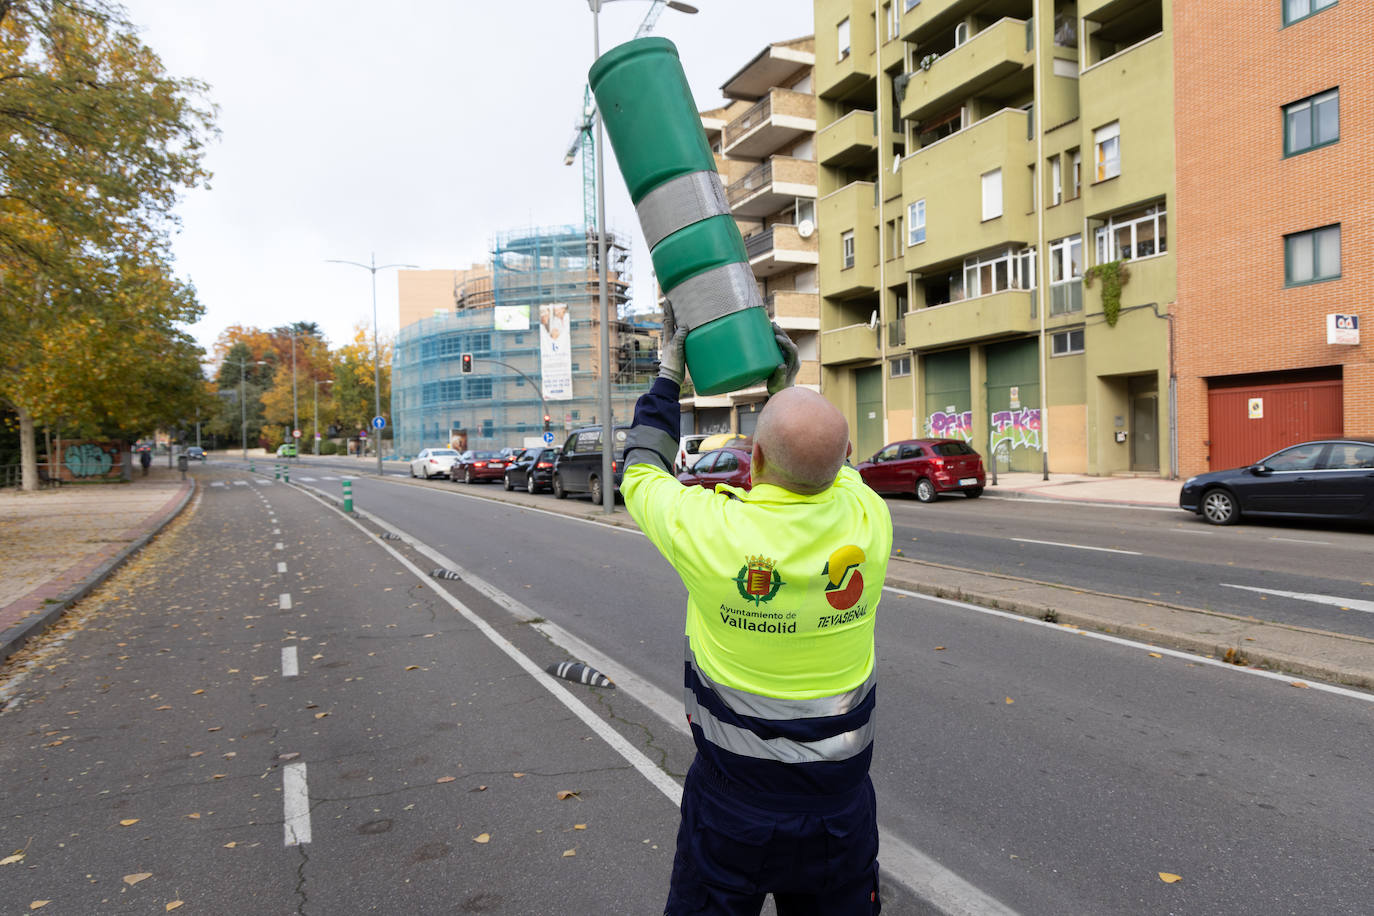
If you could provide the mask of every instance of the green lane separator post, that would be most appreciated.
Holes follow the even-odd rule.
[[[352,481],[346,478],[342,480],[343,502],[343,508],[345,513],[350,514],[354,513],[353,512]]]
[[[283,471],[283,478],[284,482],[289,483],[290,481],[290,467],[289,463],[284,466]]]
[[[275,480],[281,480],[281,468],[280,464],[276,464],[278,465],[274,465],[275,475]]]

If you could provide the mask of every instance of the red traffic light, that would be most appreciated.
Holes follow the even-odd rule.
[[[461,372],[465,374],[471,373],[473,370],[473,358],[471,353],[463,353],[461,356]]]

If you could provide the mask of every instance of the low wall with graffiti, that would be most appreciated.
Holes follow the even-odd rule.
[[[117,442],[78,442],[62,443],[57,466],[60,481],[75,481],[117,480],[123,477],[123,463],[126,453],[124,446]]]

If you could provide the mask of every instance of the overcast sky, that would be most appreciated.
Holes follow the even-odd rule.
[[[354,323],[373,321],[368,271],[324,262],[327,258],[413,264],[430,270],[483,262],[495,233],[532,226],[575,224],[582,220],[581,165],[563,165],[592,57],[592,17],[585,0],[371,0],[123,0],[130,17],[172,75],[207,81],[223,135],[208,154],[212,188],[188,194],[178,210],[185,224],[174,245],[177,272],[194,283],[207,313],[191,331],[207,350],[231,323],[272,327],[298,320],[318,322],[334,346],[351,339]],[[694,0],[698,15],[664,10],[654,32],[677,43],[699,109],[721,105],[721,84],[769,43],[812,34],[812,0]],[[652,300],[651,264],[629,199],[607,144],[607,211],[610,228],[634,236],[635,297]],[[631,38],[651,5],[647,0],[608,1],[601,15],[602,52]],[[377,273],[377,312],[383,335],[396,332],[395,271]]]

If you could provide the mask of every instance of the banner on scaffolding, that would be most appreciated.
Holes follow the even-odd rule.
[[[494,328],[499,331],[525,331],[530,329],[529,307],[525,305],[515,306],[499,306],[493,308]]]
[[[573,398],[571,352],[572,346],[569,310],[566,303],[540,304],[540,342],[542,391],[545,400],[569,400]]]

